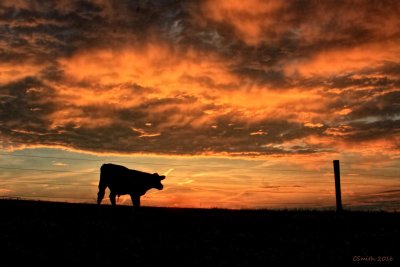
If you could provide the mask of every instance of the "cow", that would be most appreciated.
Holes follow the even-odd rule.
[[[152,174],[135,170],[129,169],[123,166],[108,163],[110,164],[103,164],[100,169],[99,193],[98,191],[97,204],[100,205],[105,193],[106,188],[108,187],[110,191],[110,200],[113,206],[116,206],[116,196],[129,194],[131,198],[134,207],[140,207],[140,197],[146,193],[149,189],[154,188],[160,190],[164,189],[160,181],[166,178],[163,174],[162,176],[156,173]]]

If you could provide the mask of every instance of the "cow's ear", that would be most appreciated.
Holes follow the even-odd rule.
[[[165,178],[165,176],[163,174],[161,177],[160,175],[160,180],[164,180]]]

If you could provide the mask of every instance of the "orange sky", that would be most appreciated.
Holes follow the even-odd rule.
[[[253,0],[244,1],[204,0],[182,1],[127,1],[119,2],[103,0],[42,2],[21,0],[0,2],[0,28],[3,37],[0,41],[0,144],[4,153],[31,148],[41,154],[43,147],[52,147],[64,154],[60,148],[90,153],[138,156],[154,155],[172,161],[206,156],[208,165],[218,158],[243,160],[250,169],[249,161],[301,161],[300,170],[307,170],[317,160],[326,162],[329,170],[333,158],[370,165],[382,161],[381,175],[388,178],[379,181],[380,187],[370,194],[376,194],[395,184],[399,166],[400,123],[400,29],[400,4],[396,1],[333,1],[299,0],[286,2]],[[163,205],[198,206],[198,195],[211,197],[212,193],[197,188],[196,192],[187,191],[183,200],[156,200]],[[269,200],[253,195],[243,206],[257,207]],[[193,167],[189,177],[179,174],[182,185],[196,183],[190,176],[204,172]],[[219,188],[225,187],[222,178],[230,172],[218,175],[198,175],[217,182]],[[374,176],[363,178],[365,183],[375,183]],[[243,187],[249,178],[243,173],[241,181]],[[277,202],[292,201],[280,199],[286,194],[280,193]],[[357,165],[355,170],[362,172],[362,165]],[[224,199],[219,197],[214,202],[222,203]],[[291,169],[290,164],[278,168]],[[290,189],[301,192],[300,186]],[[300,180],[310,180],[306,174]],[[221,168],[230,168],[228,163]],[[258,169],[252,172],[257,177]]]

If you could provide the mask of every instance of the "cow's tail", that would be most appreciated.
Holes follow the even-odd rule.
[[[99,189],[97,201],[97,205],[98,203],[99,205],[104,197],[106,188],[107,188],[107,176],[105,175],[104,164],[100,169],[100,179],[98,187]]]

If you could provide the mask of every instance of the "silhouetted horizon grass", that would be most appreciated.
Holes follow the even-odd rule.
[[[313,265],[317,264],[325,266],[346,263],[354,263],[354,257],[381,256],[389,256],[394,258],[389,264],[397,264],[399,260],[398,240],[400,240],[400,213],[393,213],[382,211],[346,211],[338,214],[333,210],[298,209],[242,209],[158,207],[143,206],[139,210],[129,206],[98,205],[86,203],[70,203],[43,201],[0,199],[0,207],[2,218],[0,228],[2,263],[14,265],[28,259],[32,263],[111,265],[129,263],[136,266],[159,266],[163,264],[170,266],[243,266],[292,265],[302,263]]]
[[[195,207],[161,206],[143,205],[140,207],[151,208],[162,208],[171,209],[175,208],[180,209],[190,209],[207,210],[211,209],[215,210],[233,210],[246,211],[244,210],[253,211],[301,211],[324,212],[336,212],[336,206],[316,207],[271,207],[239,208],[205,206]],[[56,200],[36,199],[28,197],[1,196],[0,196],[0,201],[5,200],[23,201],[27,201],[49,203],[71,204],[86,205],[93,205],[97,206],[95,199],[92,201],[81,202],[71,201],[64,201]],[[379,209],[374,206],[359,206],[345,205],[343,212],[357,212],[378,213],[382,212],[391,213],[400,213],[400,210],[383,208]],[[132,203],[128,201],[129,202],[123,203],[117,203],[117,207],[123,206],[132,208]],[[102,203],[101,206],[111,206],[111,203]]]

